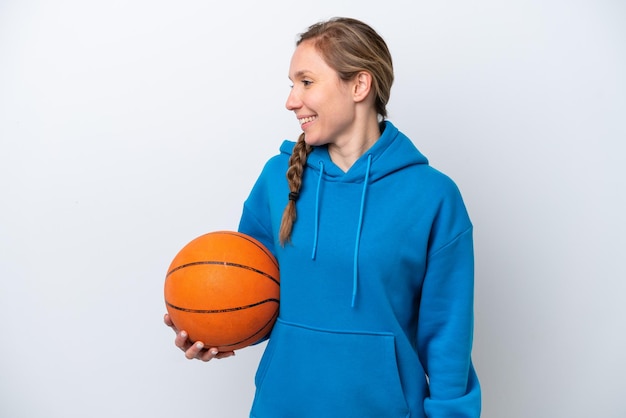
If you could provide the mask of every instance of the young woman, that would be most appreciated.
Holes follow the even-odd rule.
[[[472,226],[461,196],[453,181],[432,167],[410,140],[385,118],[393,77],[392,59],[384,40],[369,26],[352,18],[337,18],[311,26],[298,40],[288,73],[293,85],[285,106],[294,113],[303,131],[296,143],[284,141],[278,155],[268,161],[244,205],[239,230],[260,240],[278,259],[281,270],[281,311],[256,374],[256,393],[250,416],[255,418],[474,417],[480,416],[480,387],[471,359],[473,320],[473,253]],[[185,332],[177,330],[176,345],[185,351],[187,357],[206,361],[233,355],[190,343]]]

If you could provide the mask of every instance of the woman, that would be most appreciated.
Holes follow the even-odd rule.
[[[285,107],[294,112],[303,132],[296,143],[284,141],[278,155],[268,161],[244,205],[239,230],[260,240],[278,259],[281,270],[281,309],[255,378],[257,388],[251,414],[254,418],[309,417],[478,417],[480,413],[480,388],[471,360],[473,317],[473,257],[472,226],[459,191],[451,179],[429,166],[427,160],[385,116],[393,78],[392,60],[384,40],[369,26],[355,19],[337,18],[311,26],[299,39],[288,72],[293,85]],[[206,361],[235,354],[189,343],[185,331],[177,332],[176,345],[185,351],[187,357]]]

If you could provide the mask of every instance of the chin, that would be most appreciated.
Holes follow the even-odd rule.
[[[307,145],[312,146],[320,146],[328,144],[329,141],[318,138],[320,137],[309,136],[305,134],[305,136],[304,140]]]

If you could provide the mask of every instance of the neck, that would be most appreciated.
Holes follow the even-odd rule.
[[[377,117],[369,119],[367,123],[360,129],[355,129],[351,137],[340,143],[330,143],[328,146],[328,151],[332,162],[346,173],[352,166],[367,150],[371,148],[381,135]]]

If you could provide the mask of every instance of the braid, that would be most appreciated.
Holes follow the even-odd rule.
[[[312,147],[306,144],[304,140],[304,133],[302,133],[298,139],[289,160],[289,167],[286,174],[290,191],[288,203],[284,210],[279,232],[279,238],[281,245],[290,240],[293,225],[296,219],[296,201],[301,187],[304,168],[308,155],[312,151]]]

